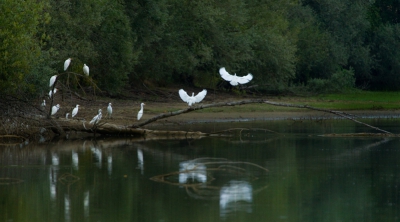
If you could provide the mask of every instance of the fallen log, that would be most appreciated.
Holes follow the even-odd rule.
[[[200,132],[178,131],[173,131],[153,130],[137,128],[132,128],[128,126],[117,125],[109,123],[101,123],[92,125],[85,121],[70,119],[58,119],[57,122],[60,127],[66,132],[75,131],[79,132],[96,133],[104,135],[129,136],[142,137],[149,138],[158,137],[171,139],[175,138],[179,138],[196,139],[208,136],[216,135],[214,134]]]

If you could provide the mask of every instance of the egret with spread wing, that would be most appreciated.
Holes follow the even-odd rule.
[[[207,90],[204,89],[204,90],[200,92],[195,96],[193,91],[192,96],[190,96],[182,89],[180,89],[179,92],[180,97],[184,102],[188,103],[189,106],[193,105],[193,104],[201,102],[205,97],[207,93]]]
[[[240,77],[241,76],[236,76],[236,72],[234,75],[229,74],[226,70],[225,67],[221,67],[223,68],[220,68],[219,72],[222,78],[227,81],[233,86],[237,86],[239,84],[245,84],[252,80],[253,79],[253,75],[249,73],[248,75]]]

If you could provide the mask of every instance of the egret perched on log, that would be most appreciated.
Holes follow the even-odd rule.
[[[141,102],[141,107],[140,111],[139,111],[137,116],[137,120],[140,120],[143,115],[143,106],[146,104],[142,103]]]
[[[52,107],[51,115],[52,115],[56,114],[59,109],[60,109],[60,105],[58,104]]]
[[[194,97],[194,91],[190,97],[183,89],[180,89],[179,92],[180,98],[190,106],[200,102],[204,99],[207,93],[207,90],[204,89],[204,90],[200,92],[195,96]]]
[[[65,60],[64,65],[64,71],[66,71],[69,66],[71,62],[71,58],[67,58],[69,59]]]
[[[71,116],[72,118],[77,115],[78,111],[78,107],[81,106],[77,104],[76,106],[72,111],[72,115]]]
[[[58,89],[56,88],[54,88],[54,93],[53,92],[51,89],[49,92],[49,97],[50,99],[53,95],[54,94],[55,94],[56,93]]]
[[[98,111],[98,114],[95,116],[93,118],[90,122],[90,124],[96,124],[101,120],[102,116],[102,111],[100,108]]]
[[[112,111],[112,105],[111,107],[112,103],[109,103],[107,109],[108,117],[111,118],[112,113],[113,109]]]
[[[223,68],[220,68],[219,72],[222,78],[227,81],[233,86],[237,86],[239,84],[245,84],[252,80],[253,78],[252,74],[249,73],[248,75],[240,77],[241,76],[236,76],[236,72],[234,75],[229,74],[226,70],[225,67],[221,67]]]
[[[89,67],[85,64],[84,63],[83,70],[84,74],[87,76],[89,76]]]
[[[56,80],[57,76],[58,75],[54,75],[50,78],[49,87],[52,87],[54,84]]]

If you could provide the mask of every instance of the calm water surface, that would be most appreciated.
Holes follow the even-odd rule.
[[[172,140],[117,139],[103,138],[95,140],[74,139],[16,146],[0,146],[0,221],[394,221],[399,220],[400,208],[400,139],[364,138],[332,138],[317,136],[324,133],[374,132],[369,128],[352,122],[340,120],[318,121],[279,121],[232,123],[217,123],[198,125],[168,126],[167,129],[199,130],[209,132],[237,128],[232,137]],[[366,120],[370,124],[395,133],[400,133],[399,120]]]

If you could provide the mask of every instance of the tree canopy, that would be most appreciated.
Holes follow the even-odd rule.
[[[111,93],[118,93],[143,81],[164,86],[170,84],[183,83],[200,87],[215,87],[219,78],[218,69],[225,66],[231,73],[243,74],[252,73],[261,90],[284,90],[294,86],[301,86],[316,91],[326,89],[339,90],[348,87],[376,90],[398,90],[400,86],[400,26],[399,1],[296,0],[137,0],[132,1],[122,0],[46,0],[42,1],[2,0],[0,4],[0,90],[4,93],[16,94],[27,93],[31,96],[40,96],[48,91],[47,84],[50,76],[63,72],[63,61],[68,58],[73,58],[69,72],[81,73],[84,62],[90,67],[90,76],[100,88]]]

